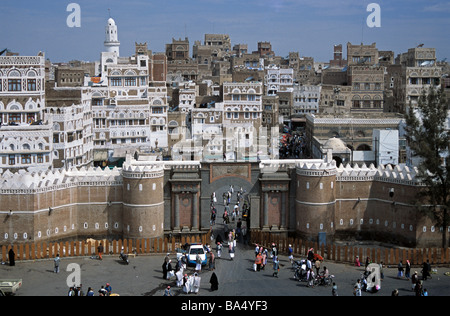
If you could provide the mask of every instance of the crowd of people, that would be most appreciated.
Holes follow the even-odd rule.
[[[305,144],[304,137],[297,133],[285,133],[282,137],[280,144],[280,148],[279,153],[280,159],[302,159],[305,152]]]
[[[188,255],[186,251],[182,255],[178,256],[175,266],[172,266],[172,259],[170,259],[170,253],[166,254],[162,267],[163,277],[164,280],[175,280],[176,287],[180,289],[182,293],[187,294],[191,293],[198,294],[202,282],[201,274],[203,267],[203,263],[200,254],[196,254],[194,271],[189,274],[188,267]],[[207,264],[206,265],[207,269],[212,272],[210,279],[211,291],[215,291],[218,290],[218,279],[216,273],[214,272],[215,268],[215,262],[216,258],[209,244],[206,247]],[[172,288],[168,285],[164,292],[164,296],[173,296]],[[220,259],[221,254],[218,246],[217,253]],[[184,249],[188,249],[188,245],[184,245]]]
[[[255,252],[255,261],[253,266],[253,270],[257,272],[258,271],[265,270],[265,268],[268,262],[268,257],[272,258],[272,262],[273,272],[272,276],[277,277],[280,269],[280,263],[278,255],[278,251],[275,244],[273,242],[272,245],[270,253],[268,249],[257,244],[256,243]]]
[[[235,192],[233,185],[230,185],[228,191],[224,192],[222,196],[224,209],[222,217],[224,225],[228,225],[232,222],[236,222],[237,219],[241,217],[246,219],[250,210],[248,202],[244,197],[246,192],[242,187],[236,191],[236,200],[233,206],[233,195]],[[211,196],[210,206],[211,210],[211,215],[210,222],[211,226],[216,225],[218,200],[217,196],[214,191]]]
[[[96,296],[94,291],[92,287],[88,287],[88,289],[86,293],[85,293],[83,289],[82,284],[81,284],[77,286],[75,285],[69,288],[68,295],[66,296]],[[97,296],[113,296],[117,294],[112,293],[112,288],[110,284],[108,283],[107,282],[105,286],[102,285],[100,289],[97,292]]]
[[[431,266],[428,260],[422,263],[421,278],[416,270],[411,276],[411,262],[407,259],[405,265],[401,259],[397,265],[397,279],[404,279],[411,282],[411,291],[414,292],[415,296],[428,296],[428,292],[426,288],[424,288],[424,281],[431,278]],[[367,289],[367,277],[371,275],[371,272],[368,265],[372,264],[371,258],[367,256],[365,263],[365,270],[362,275],[363,277],[358,279],[354,286],[353,294],[356,296],[361,296],[361,291],[369,291],[373,293],[377,292],[380,288]],[[384,263],[380,262],[378,267],[379,271],[380,281],[383,281],[384,277]],[[355,266],[362,266],[358,256],[357,255],[355,261]],[[393,296],[399,296],[399,292],[398,289],[394,289],[391,294]]]

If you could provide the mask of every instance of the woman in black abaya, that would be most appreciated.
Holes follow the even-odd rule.
[[[216,272],[213,272],[210,279],[211,289],[211,291],[215,291],[218,290],[218,279],[215,273]]]
[[[9,259],[10,266],[15,266],[15,254],[12,248],[9,251],[8,255]]]

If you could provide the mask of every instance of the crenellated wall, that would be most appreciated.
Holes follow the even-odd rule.
[[[337,167],[329,154],[325,160],[288,160],[241,163],[221,162],[171,162],[135,160],[129,155],[122,169],[76,168],[31,173],[27,172],[13,173],[6,171],[0,176],[0,244],[23,243],[33,241],[81,240],[89,237],[104,238],[158,238],[170,234],[188,235],[208,232],[210,228],[210,196],[214,191],[218,199],[216,223],[220,223],[224,208],[221,201],[223,193],[233,184],[236,190],[242,187],[251,208],[247,224],[250,231],[262,231],[286,236],[293,235],[313,241],[325,237],[325,241],[344,240],[370,240],[408,246],[440,246],[443,229],[448,233],[448,228],[435,227],[432,221],[418,212],[418,192],[424,188],[416,178],[417,170],[405,167],[343,166]]]

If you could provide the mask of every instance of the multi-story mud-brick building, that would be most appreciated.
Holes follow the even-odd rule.
[[[448,228],[436,227],[431,220],[422,216],[418,209],[416,198],[422,187],[416,176],[416,170],[405,167],[343,166],[337,167],[330,152],[325,160],[293,160],[249,162],[151,161],[134,160],[129,154],[122,169],[75,168],[35,173],[20,173],[2,172],[0,184],[0,244],[5,245],[39,241],[82,240],[87,237],[112,239],[117,238],[133,239],[206,233],[210,230],[210,202],[213,191],[218,198],[216,223],[220,223],[224,208],[221,197],[233,185],[236,191],[243,189],[245,198],[250,206],[250,213],[246,222],[248,232],[263,231],[286,236],[295,236],[314,241],[321,240],[328,243],[338,240],[369,240],[396,244],[403,246],[440,246],[443,231],[448,235]]]

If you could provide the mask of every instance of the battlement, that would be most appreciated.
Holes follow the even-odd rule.
[[[51,170],[36,172],[21,172],[13,173],[8,170],[3,173],[0,177],[0,194],[33,194],[79,186],[93,186],[116,185],[122,185],[121,171],[117,168],[111,169],[107,168],[105,169],[89,167],[77,168],[74,167],[68,170],[64,169]]]
[[[337,171],[336,166],[336,161],[332,160],[331,161],[321,160],[301,160],[296,164],[297,170],[297,175],[304,176],[331,176],[336,175]]]
[[[372,164],[368,167],[364,164],[360,167],[357,163],[352,167],[348,164],[345,166],[342,165],[337,168],[337,181],[375,181],[395,183],[406,185],[418,186],[422,185],[420,181],[417,177],[418,171],[417,167],[411,168],[404,166],[395,166],[394,168],[390,165],[384,166],[380,166],[377,168]]]

